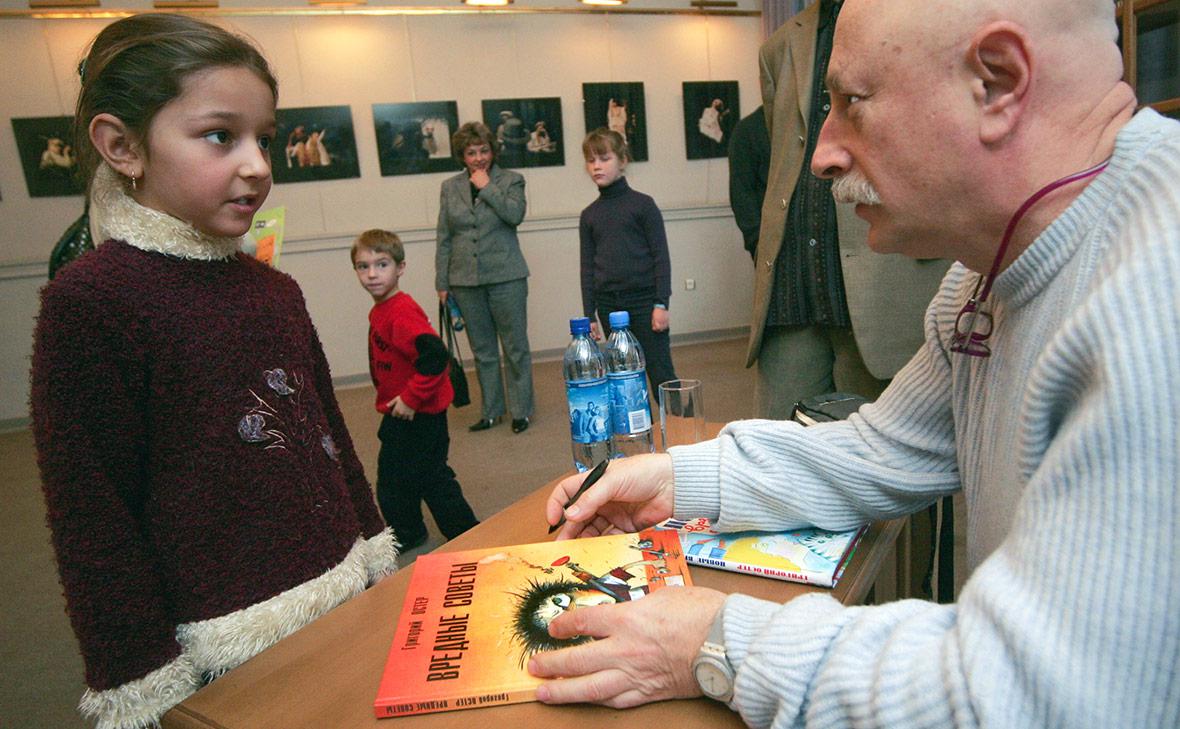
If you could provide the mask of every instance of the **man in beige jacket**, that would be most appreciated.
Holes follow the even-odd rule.
[[[923,313],[949,263],[942,260],[919,260],[873,253],[866,245],[868,225],[854,214],[852,206],[832,202],[829,181],[816,178],[809,170],[812,151],[829,107],[823,81],[841,1],[818,0],[782,25],[760,48],[760,63],[763,103],[772,146],[767,193],[764,198],[756,258],[755,287],[747,366],[757,363],[755,412],[758,417],[786,419],[797,400],[835,390],[851,392],[874,399],[903,364],[914,354],[923,340]]]

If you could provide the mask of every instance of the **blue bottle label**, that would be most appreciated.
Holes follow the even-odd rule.
[[[651,429],[651,420],[649,406],[647,384],[645,373],[641,371],[608,373],[612,429],[616,435],[634,435],[644,433]]]
[[[609,408],[609,397],[606,377],[590,380],[566,381],[567,400],[569,408],[571,437],[576,443],[595,443],[607,440],[610,434],[607,428]]]

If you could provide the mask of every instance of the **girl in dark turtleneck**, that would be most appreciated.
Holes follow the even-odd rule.
[[[670,351],[668,306],[671,290],[669,251],[661,213],[651,197],[630,188],[624,174],[629,155],[626,143],[620,133],[601,127],[590,133],[582,143],[587,172],[599,189],[600,196],[582,212],[580,220],[581,261],[581,283],[584,314],[591,319],[595,337],[609,336],[608,313],[625,309],[630,315],[630,327],[642,347],[646,358],[647,374],[653,392],[661,382],[676,379]],[[596,313],[602,328],[594,322]]]

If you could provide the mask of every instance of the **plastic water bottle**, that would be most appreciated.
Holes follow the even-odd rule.
[[[456,300],[452,294],[448,293],[446,303],[449,312],[452,320],[452,329],[457,332],[462,331],[465,327],[465,322]]]
[[[609,399],[605,360],[597,345],[590,336],[590,319],[582,317],[570,320],[571,341],[564,354],[563,368],[570,419],[571,443],[574,465],[580,471],[587,471],[610,456]]]
[[[624,310],[609,313],[611,331],[606,350],[607,375],[611,408],[611,453],[614,458],[652,452],[654,448],[644,354],[640,345],[629,328],[629,313]]]

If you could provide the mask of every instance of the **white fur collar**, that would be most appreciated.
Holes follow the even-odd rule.
[[[161,253],[181,258],[200,260],[217,260],[231,258],[239,248],[241,238],[216,237],[202,233],[187,223],[162,212],[142,206],[128,195],[118,174],[104,162],[96,170],[90,193],[90,213],[91,227],[96,244],[111,239],[120,240],[142,250]]]

